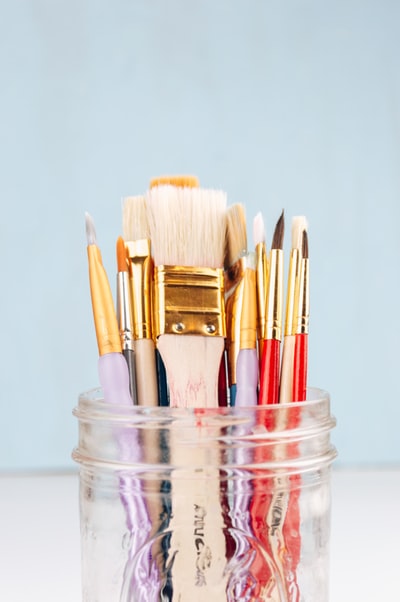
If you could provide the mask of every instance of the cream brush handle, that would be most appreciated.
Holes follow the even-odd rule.
[[[152,406],[150,407],[158,406],[158,399],[157,378],[155,358],[155,349],[153,339],[138,339],[134,341],[137,395],[138,405]]]
[[[296,335],[288,335],[284,337],[283,346],[282,360],[279,403],[288,403],[292,402],[293,380],[294,352]]]
[[[224,337],[208,337],[197,335],[181,335],[167,334],[159,336],[157,346],[165,365],[170,394],[170,407],[190,407],[195,408],[218,407],[218,380],[219,368],[224,348]]]

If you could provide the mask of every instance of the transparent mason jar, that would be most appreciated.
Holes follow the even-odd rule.
[[[83,393],[74,412],[79,422],[79,443],[72,456],[80,465],[80,504],[83,602],[150,602],[154,601],[209,602],[235,601],[328,602],[330,513],[330,467],[336,453],[330,441],[330,432],[336,423],[330,412],[329,394],[317,389],[309,389],[307,401],[280,405],[207,409],[194,409],[131,407],[105,404],[98,389]]]

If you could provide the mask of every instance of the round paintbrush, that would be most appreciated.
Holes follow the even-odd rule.
[[[295,341],[295,303],[296,291],[299,285],[299,273],[301,264],[302,248],[302,233],[307,227],[307,219],[303,216],[296,216],[292,219],[291,242],[291,252],[289,265],[286,304],[285,333],[283,344],[280,384],[280,403],[287,403],[293,401],[293,368]]]

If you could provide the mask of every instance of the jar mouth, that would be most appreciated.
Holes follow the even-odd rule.
[[[101,388],[94,388],[84,392],[79,397],[78,406],[74,408],[73,413],[80,423],[101,423],[105,425],[123,427],[133,427],[140,430],[171,427],[175,425],[180,428],[195,427],[218,428],[219,433],[214,437],[220,441],[225,439],[220,427],[234,427],[242,440],[249,438],[253,440],[269,438],[288,438],[313,436],[316,431],[320,432],[329,431],[336,426],[336,420],[330,413],[330,395],[324,390],[310,386],[307,390],[307,401],[268,405],[204,408],[183,408],[113,405],[104,401]],[[273,429],[267,426],[273,424]],[[209,435],[212,439],[212,430]],[[241,425],[243,429],[240,435]]]

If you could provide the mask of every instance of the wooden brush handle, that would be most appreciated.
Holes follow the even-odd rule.
[[[259,404],[265,405],[268,404],[274,404],[279,402],[279,389],[280,357],[280,341],[277,339],[267,339],[264,343],[260,381]]]
[[[135,354],[136,380],[138,405],[154,406],[158,406],[158,393],[154,343],[152,339],[139,339],[134,342]]]
[[[208,337],[197,335],[180,335],[168,334],[159,336],[157,346],[165,365],[169,387],[171,407],[190,407],[195,408],[218,407],[218,378],[221,360],[224,349],[224,337]]]
[[[294,359],[295,335],[287,335],[284,339],[282,359],[282,368],[281,366],[279,401],[281,403],[288,403],[292,401],[293,383],[293,365]]]

